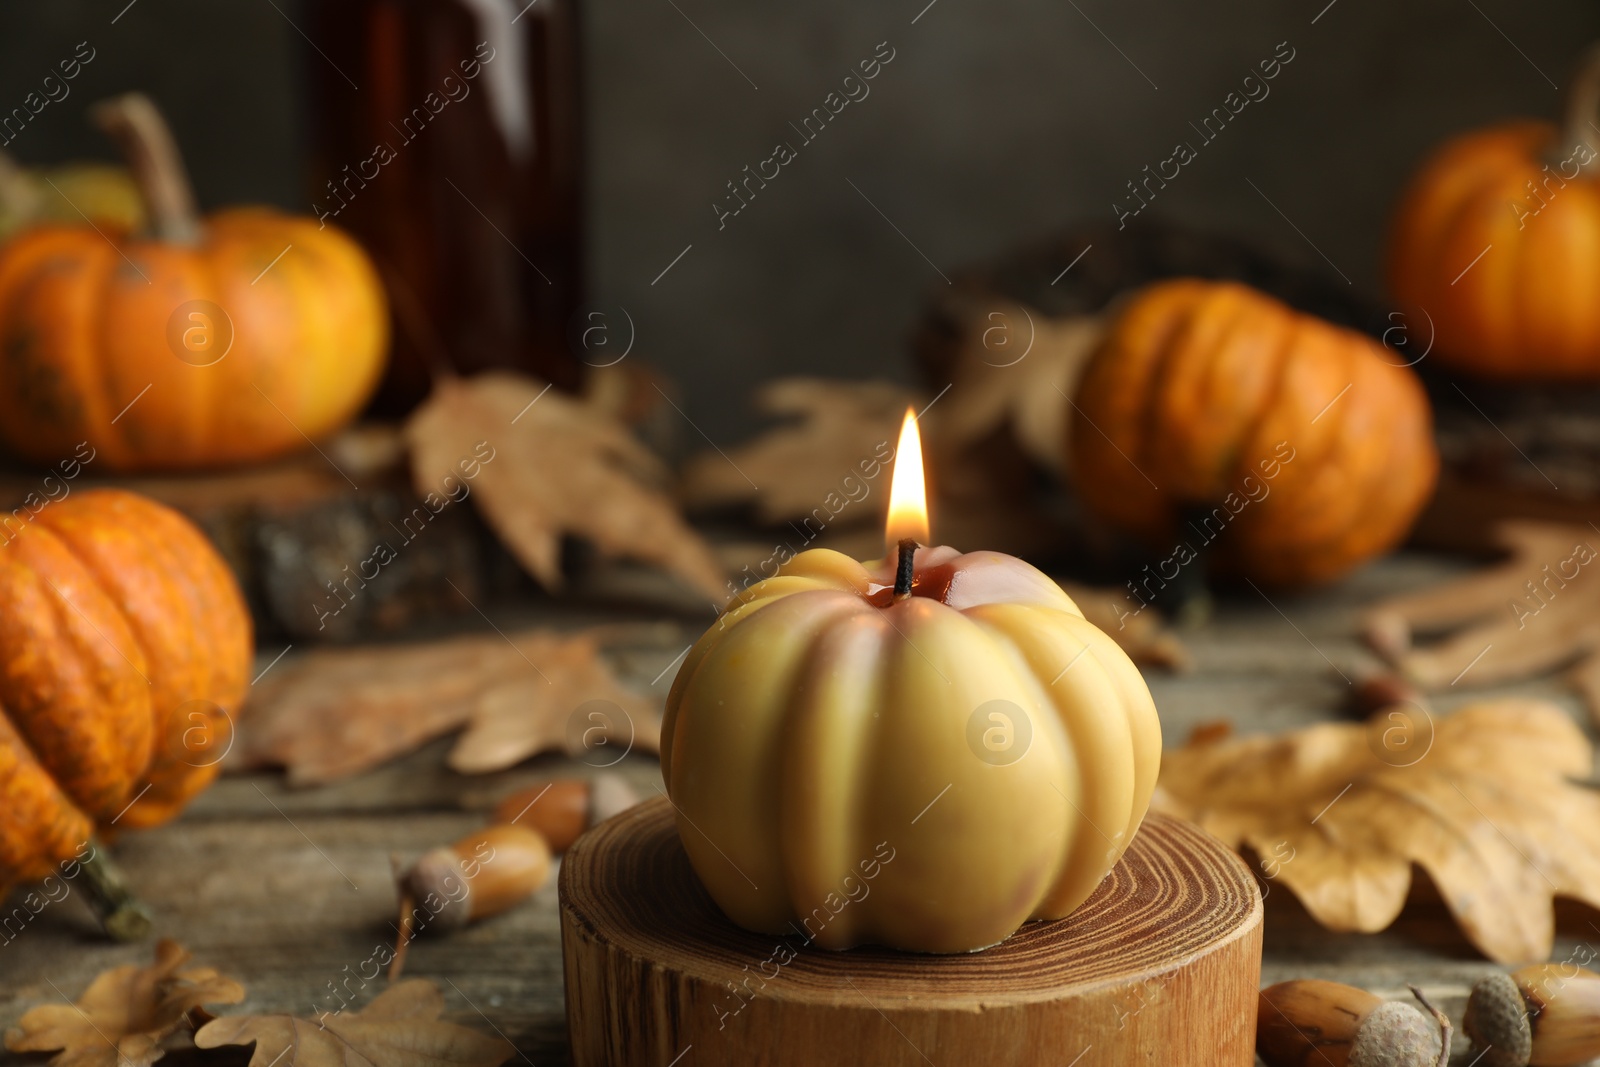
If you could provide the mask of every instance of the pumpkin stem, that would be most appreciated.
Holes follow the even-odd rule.
[[[1208,537],[1206,521],[1211,518],[1214,510],[1198,505],[1187,505],[1180,509],[1180,520],[1184,527],[1183,538],[1194,550],[1195,558],[1183,566],[1172,580],[1174,605],[1170,615],[1181,627],[1190,629],[1202,627],[1210,620],[1216,605],[1210,588],[1212,571],[1207,552],[1210,541],[1221,536],[1221,532]]]
[[[90,113],[97,125],[119,144],[140,191],[155,234],[163,242],[191,245],[199,241],[201,233],[198,210],[190,181],[171,130],[155,104],[144,93],[132,92],[94,104]]]
[[[147,937],[151,930],[152,920],[148,910],[133,894],[122,871],[111,859],[104,845],[94,839],[91,857],[80,864],[87,900],[106,933],[118,941],[136,941]]]
[[[898,544],[899,550],[898,563],[893,597],[897,600],[910,596],[914,581],[914,555],[918,545],[914,539],[904,538]]]
[[[1600,157],[1600,132],[1595,129],[1597,117],[1600,117],[1600,43],[1595,43],[1584,53],[1577,70],[1567,90],[1562,135],[1564,143],[1553,147],[1555,155],[1563,157],[1572,152],[1581,144],[1587,146]],[[1585,169],[1593,169],[1600,164],[1592,162]]]

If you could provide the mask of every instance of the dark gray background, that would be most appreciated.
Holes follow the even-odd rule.
[[[1112,221],[1112,201],[1145,163],[1154,164],[1283,40],[1297,58],[1159,198],[1151,213],[1242,234],[1331,273],[1317,249],[1358,287],[1377,290],[1383,230],[1399,188],[1422,154],[1445,135],[1510,115],[1555,115],[1578,52],[1600,33],[1600,9],[1589,0],[1546,0],[1534,9],[1505,0],[1338,0],[1334,2],[1017,0],[801,4],[723,0],[591,0],[583,5],[588,65],[590,290],[596,302],[627,306],[638,325],[638,350],[683,384],[688,413],[719,444],[737,439],[754,425],[742,402],[756,382],[785,373],[911,378],[904,340],[922,299],[957,267],[1078,221]],[[135,0],[8,0],[0,8],[0,110],[9,110],[81,39],[98,51],[66,102],[49,106],[10,148],[26,163],[110,154],[81,114],[92,99],[135,87],[151,92],[171,117],[205,205],[256,199],[308,211],[300,165],[304,124],[303,63],[320,61],[300,36],[307,0]],[[853,104],[721,233],[711,206],[746,163],[753,166],[881,40],[897,51],[862,103]],[[654,287],[650,282],[689,244],[694,246]]]

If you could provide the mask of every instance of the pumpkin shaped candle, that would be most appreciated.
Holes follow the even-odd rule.
[[[1157,711],[1138,671],[1113,640],[1090,623],[1052,580],[1023,561],[997,553],[919,547],[928,536],[915,418],[908,413],[895,466],[886,559],[867,565],[830,550],[807,550],[740,595],[688,654],[669,695],[660,754],[687,857],[714,900],[734,923],[756,931],[795,934],[833,950],[868,942],[925,952],[968,952],[1000,942],[1027,920],[1063,918],[1085,900],[1118,860],[1143,820],[1154,786],[1161,748]]]

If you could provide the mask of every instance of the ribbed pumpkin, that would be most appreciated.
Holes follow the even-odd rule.
[[[387,312],[381,286],[370,261],[350,238],[313,220],[259,208],[227,210],[200,222],[170,134],[149,100],[135,96],[103,104],[97,116],[125,141],[156,232],[153,241],[83,226],[45,225],[25,231],[0,250],[0,436],[17,453],[42,462],[55,463],[87,440],[108,469],[125,470],[201,468],[265,459],[301,447],[336,430],[355,415],[376,385],[387,353]]]
[[[252,650],[251,624],[235,581],[209,543],[187,520],[160,504],[121,490],[86,490],[37,509],[0,512],[0,899],[10,885],[42,878],[81,851],[98,827],[137,828],[167,821],[214,779],[231,737],[231,718],[245,693]]]
[[[774,934],[798,933],[834,950],[869,942],[923,952],[965,952],[1001,941],[1028,919],[1065,917],[1088,897],[1128,846],[1149,805],[1161,754],[1160,725],[1149,693],[1132,661],[1048,577],[1014,557],[940,547],[916,550],[913,594],[895,600],[893,560],[868,566],[831,550],[808,550],[744,592],[690,651],[670,691],[662,734],[663,772],[688,858],[713,899],[736,924]]]
[[[1391,226],[1387,267],[1391,292],[1413,317],[1413,335],[1425,335],[1425,322],[1431,320],[1435,333],[1433,357],[1437,362],[1484,378],[1506,380],[1600,380],[1600,173],[1600,137],[1593,125],[1600,99],[1600,49],[1591,49],[1571,89],[1564,127],[1532,120],[1504,123],[1451,138],[1428,158],[1404,192]]]
[[[1202,553],[1219,568],[1282,586],[1331,580],[1400,542],[1430,495],[1439,469],[1428,402],[1418,380],[1397,355],[1366,336],[1300,313],[1244,285],[1179,278],[1147,287],[1130,297],[1114,316],[1080,380],[1070,432],[1070,467],[1081,499],[1095,514],[1143,540],[1156,561],[1138,581],[1150,596]]]

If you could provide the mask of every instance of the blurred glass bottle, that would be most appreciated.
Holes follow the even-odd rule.
[[[381,414],[403,414],[426,395],[437,370],[468,374],[491,367],[516,367],[570,389],[577,386],[581,371],[565,340],[582,298],[582,145],[576,0],[309,0],[307,35],[316,51],[305,60],[311,76],[313,212],[359,238],[376,260],[392,299],[393,353],[390,368],[372,408]]]

